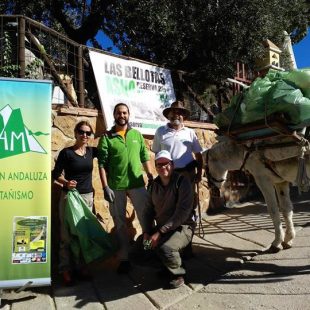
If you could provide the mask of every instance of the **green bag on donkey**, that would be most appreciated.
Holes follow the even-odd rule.
[[[89,209],[86,202],[81,196],[78,191],[74,189],[69,191],[67,195],[67,200],[65,210],[65,222],[69,229],[72,238],[71,239],[70,246],[74,257],[77,262],[82,258],[83,258],[86,264],[99,259],[104,259],[114,254],[116,250],[116,247],[111,235],[105,231],[93,213]]]

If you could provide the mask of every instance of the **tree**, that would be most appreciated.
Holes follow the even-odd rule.
[[[2,0],[0,6],[0,14],[22,14],[46,25],[65,34],[71,39],[79,43],[87,45],[86,44],[88,40],[94,40],[99,30],[105,28],[105,16],[107,15],[108,9],[110,10],[114,1],[110,0],[94,0],[90,1],[86,0],[78,0],[74,1],[68,0],[63,1],[57,0],[31,0],[27,1],[21,0],[14,1],[6,0]]]
[[[198,0],[124,0],[120,1],[106,0],[68,0],[64,1],[56,0],[20,0],[14,1],[2,0],[0,6],[0,13],[19,14],[24,14],[57,30],[61,30],[78,43],[85,44],[90,40],[97,47],[101,46],[94,37],[100,30],[106,33],[123,54],[153,62],[174,69],[186,71],[188,80],[202,81],[202,87],[208,82],[220,81],[229,76],[233,76],[236,62],[241,61],[253,66],[255,58],[262,54],[262,41],[268,38],[280,47],[282,43],[284,30],[291,34],[293,43],[298,41],[307,33],[307,29],[310,24],[310,0],[218,0],[214,1]]]
[[[236,62],[243,61],[253,66],[255,58],[261,55],[263,51],[261,43],[268,38],[280,47],[282,43],[284,29],[291,34],[293,42],[297,42],[306,34],[310,16],[309,1],[297,0],[252,0],[245,1],[227,0],[223,1],[187,0],[176,1],[154,0],[123,0],[115,8],[113,18],[109,19],[108,27],[110,36],[121,51],[132,56],[191,73],[197,80],[218,81],[228,76],[233,76]]]

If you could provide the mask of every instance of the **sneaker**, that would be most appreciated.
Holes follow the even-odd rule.
[[[170,284],[170,288],[175,289],[175,288],[179,288],[181,286],[185,283],[183,276],[177,275],[179,276],[173,276],[173,277],[169,284]]]
[[[120,274],[125,274],[129,273],[129,272],[131,269],[131,265],[129,261],[127,260],[123,260],[125,261],[121,261],[117,269],[117,273]]]

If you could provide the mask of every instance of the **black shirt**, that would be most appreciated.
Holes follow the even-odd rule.
[[[92,179],[93,162],[93,158],[97,157],[97,148],[93,147],[86,147],[86,154],[83,156],[76,154],[72,147],[68,147],[61,150],[55,164],[54,170],[52,171],[52,175],[53,179],[57,180],[60,175],[64,172],[64,176],[66,180],[74,180],[78,182],[76,188],[81,194],[93,192]],[[65,187],[64,190],[68,190]]]

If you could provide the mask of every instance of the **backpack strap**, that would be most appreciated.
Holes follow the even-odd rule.
[[[184,176],[179,174],[175,185],[176,185],[176,189],[179,189],[181,183],[184,178]]]
[[[175,183],[175,188],[176,198],[176,202],[178,199],[178,190],[182,181],[183,181],[184,177],[183,175],[178,174],[177,179]],[[147,187],[147,191],[148,191],[151,196],[152,194],[152,193],[154,181]]]
[[[176,197],[175,202],[179,201],[178,200],[178,194],[179,194],[178,190],[180,186],[182,181],[183,181],[184,177],[184,175],[179,174],[177,178],[177,181],[175,183],[175,191]]]

